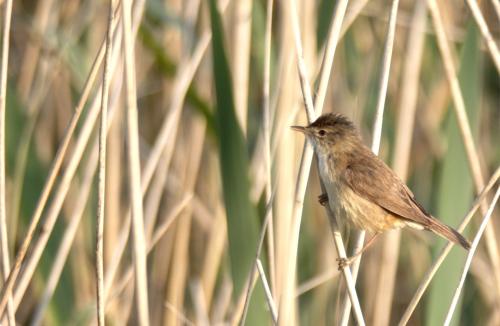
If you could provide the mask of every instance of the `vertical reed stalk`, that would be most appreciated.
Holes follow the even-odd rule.
[[[96,227],[96,281],[98,325],[102,326],[105,325],[105,318],[104,307],[105,303],[103,277],[104,279],[104,231],[106,184],[106,148],[108,120],[108,103],[111,75],[110,63],[112,54],[112,40],[113,32],[112,28],[114,17],[114,2],[111,0],[109,6],[108,27],[106,39],[106,47],[104,63],[100,114],[99,141],[99,160],[98,183],[98,197]]]
[[[7,74],[9,53],[10,37],[10,31],[12,8],[12,0],[6,0],[4,3],[4,19],[2,41],[2,52],[0,72],[0,244],[2,256],[1,264],[3,277],[6,281],[10,270],[10,262],[8,244],[7,218],[6,197],[6,179],[5,174],[6,167],[5,154],[6,150],[5,143],[5,127],[7,87]],[[12,326],[16,324],[12,302],[12,298],[9,294],[8,298],[7,317],[8,324]]]

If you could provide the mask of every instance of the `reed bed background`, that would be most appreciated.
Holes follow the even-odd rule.
[[[201,0],[19,1],[3,0],[0,92],[0,228],[3,284],[0,299],[3,324],[73,324],[212,325],[229,324],[332,325],[336,324],[401,325],[500,325],[499,185],[500,139],[500,6],[497,0],[438,1],[376,0],[301,1]],[[470,254],[429,233],[406,230],[387,232],[351,267],[338,272],[336,258],[357,251],[366,235],[339,227],[330,213],[316,202],[321,190],[311,148],[289,126],[314,120],[321,112],[342,112],[357,124],[367,144],[402,177],[431,214],[464,232],[474,243]]]

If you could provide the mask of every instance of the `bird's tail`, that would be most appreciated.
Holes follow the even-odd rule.
[[[458,232],[452,228],[442,223],[438,220],[432,217],[429,221],[429,225],[426,226],[427,229],[437,234],[450,241],[460,245],[465,249],[468,250],[470,249],[470,242],[466,239]]]

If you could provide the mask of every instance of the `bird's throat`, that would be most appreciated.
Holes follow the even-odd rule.
[[[318,153],[317,157],[318,159],[318,167],[320,176],[325,186],[328,184],[336,183],[336,180],[337,176],[335,172],[334,160],[332,156],[327,154]]]

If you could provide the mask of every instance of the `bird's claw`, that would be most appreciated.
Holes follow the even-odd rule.
[[[328,195],[325,193],[324,193],[320,195],[319,194],[318,199],[319,203],[323,206],[326,206],[328,202]]]
[[[347,258],[342,258],[340,257],[336,259],[338,263],[338,270],[340,271],[344,269],[345,267],[349,266],[352,262],[351,260]]]

